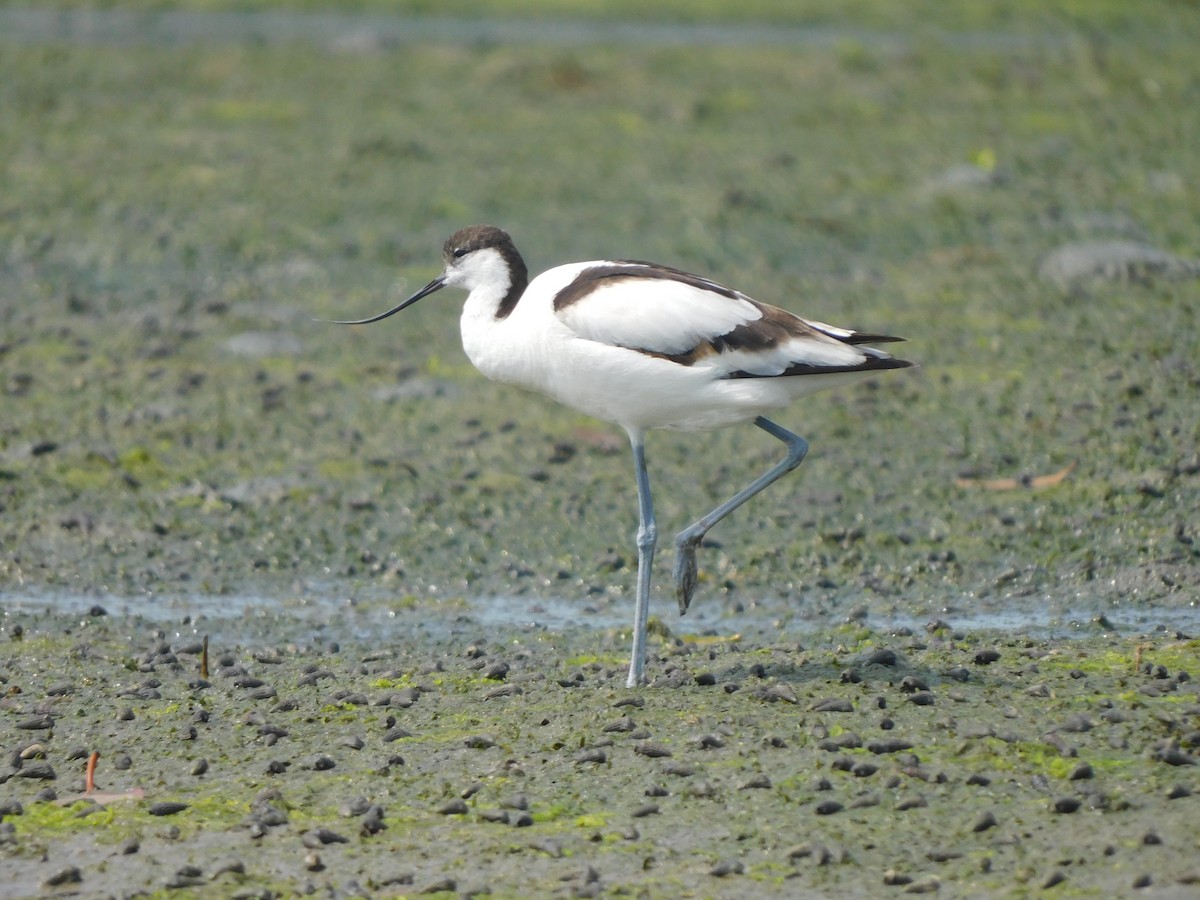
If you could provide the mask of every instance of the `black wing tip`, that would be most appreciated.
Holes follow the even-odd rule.
[[[841,339],[844,343],[855,345],[870,343],[883,343],[906,342],[906,338],[899,336],[883,334],[858,332],[853,332],[849,335]]]

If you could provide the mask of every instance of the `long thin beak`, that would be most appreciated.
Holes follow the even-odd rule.
[[[445,278],[444,274],[436,277],[418,292],[395,307],[383,313],[368,318],[357,320],[321,320],[331,324],[355,325],[370,324],[383,320],[401,311],[426,296],[435,292],[445,286]]]

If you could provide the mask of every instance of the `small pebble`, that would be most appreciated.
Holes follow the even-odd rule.
[[[43,885],[47,887],[56,887],[69,884],[77,884],[82,882],[82,874],[80,869],[75,866],[68,866],[57,871],[48,876],[43,882]]]
[[[647,741],[635,745],[634,752],[651,758],[655,758],[668,757],[672,756],[672,752],[662,744]]]
[[[179,802],[165,801],[152,803],[148,810],[149,814],[155,816],[164,816],[176,814],[188,808],[188,804]]]
[[[336,843],[348,843],[349,839],[327,828],[318,828],[305,832],[301,837],[302,844],[306,847],[312,849],[318,849],[326,845]]]
[[[724,877],[733,874],[742,874],[744,871],[744,864],[737,860],[723,860],[714,865],[710,870],[710,874],[716,877]]]
[[[1081,802],[1078,798],[1072,797],[1061,797],[1054,800],[1053,807],[1054,812],[1064,814],[1068,814],[1076,812],[1081,807]]]
[[[1042,889],[1046,889],[1057,886],[1067,880],[1067,876],[1060,870],[1054,870],[1045,880],[1041,885]]]
[[[972,832],[979,833],[994,827],[998,824],[994,814],[990,811],[983,811],[976,819],[972,827]]]

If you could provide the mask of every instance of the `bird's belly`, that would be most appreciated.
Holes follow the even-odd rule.
[[[792,403],[799,396],[857,378],[858,373],[754,378],[726,378],[721,371],[702,365],[689,366],[627,348],[581,339],[564,329],[540,327],[520,327],[516,316],[502,324],[491,322],[485,331],[464,320],[463,343],[470,361],[489,379],[518,386],[540,393],[588,415],[632,429],[706,430],[745,422]]]

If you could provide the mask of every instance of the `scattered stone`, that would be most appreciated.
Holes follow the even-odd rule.
[[[733,874],[741,874],[745,871],[743,863],[737,860],[724,860],[715,864],[710,870],[710,875],[717,877],[724,877]]]
[[[148,810],[149,814],[155,816],[164,816],[173,815],[187,809],[189,804],[180,802],[168,801],[152,803]]]
[[[348,843],[349,839],[329,829],[322,827],[305,832],[301,837],[302,846],[312,849],[318,849],[324,846],[335,843]]]
[[[991,811],[983,811],[975,820],[972,826],[972,832],[979,833],[990,829],[994,827],[998,824],[996,817]]]
[[[64,885],[81,883],[83,879],[81,871],[77,866],[68,866],[51,874],[43,881],[43,885],[47,887],[59,887]]]
[[[1054,812],[1062,814],[1070,814],[1075,812],[1080,808],[1082,804],[1080,799],[1075,797],[1061,797],[1054,800],[1052,808]]]

